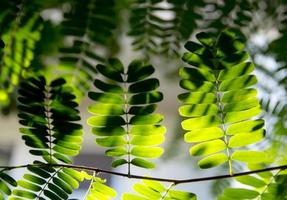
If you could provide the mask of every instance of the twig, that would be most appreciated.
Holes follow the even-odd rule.
[[[86,166],[67,164],[26,164],[28,165],[10,166],[0,166],[0,169],[10,170],[14,169],[25,168],[32,166],[37,167],[57,167],[70,168],[89,171],[97,173],[103,173],[130,178],[133,179],[142,179],[173,183],[176,185],[186,183],[199,182],[215,180],[222,179],[230,178],[247,175],[252,174],[269,171],[279,170],[283,170],[287,169],[287,165],[285,165],[270,167],[262,169],[243,172],[237,173],[232,174],[232,175],[228,174],[215,176],[211,176],[198,178],[182,179],[170,179],[166,178],[150,177],[143,176],[124,173],[116,172],[99,168]]]

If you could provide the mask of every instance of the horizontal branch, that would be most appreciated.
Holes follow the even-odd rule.
[[[247,175],[252,174],[269,171],[279,170],[283,170],[287,169],[287,165],[283,165],[279,166],[271,167],[255,170],[237,173],[232,174],[232,175],[228,174],[215,176],[211,176],[198,178],[182,179],[170,179],[166,178],[150,177],[143,176],[124,173],[117,172],[103,169],[94,167],[82,166],[83,165],[62,164],[26,164],[28,165],[10,166],[0,166],[0,169],[4,169],[2,171],[22,168],[26,168],[30,166],[39,167],[60,167],[71,168],[75,169],[88,171],[98,173],[104,173],[119,176],[135,179],[142,179],[159,181],[164,182],[168,182],[173,183],[177,185],[178,184],[197,182],[209,181],[214,180],[230,178]]]

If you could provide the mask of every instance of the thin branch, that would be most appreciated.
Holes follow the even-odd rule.
[[[41,194],[42,196],[42,194],[45,190],[45,189],[51,181],[58,173],[62,168],[62,167],[57,170],[57,172],[56,170],[50,178],[49,176],[49,178],[44,185],[41,190],[38,194],[36,198],[36,200],[39,200],[41,198],[42,200]]]
[[[150,177],[143,176],[124,173],[116,172],[103,169],[99,168],[86,166],[67,164],[26,164],[28,165],[10,166],[0,166],[0,169],[10,170],[14,169],[25,168],[32,166],[37,167],[56,167],[71,168],[75,169],[88,171],[98,173],[104,173],[119,176],[125,177],[133,179],[139,179],[152,180],[157,181],[174,183],[175,185],[187,183],[198,182],[208,181],[222,179],[230,178],[247,175],[252,174],[269,171],[279,170],[283,170],[287,169],[287,165],[276,166],[274,167],[270,167],[262,169],[243,172],[237,173],[232,174],[232,175],[228,174],[215,176],[211,176],[198,178],[182,179],[170,179],[166,178]]]

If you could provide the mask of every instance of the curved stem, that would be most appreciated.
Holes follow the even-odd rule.
[[[84,196],[83,200],[86,200],[92,187],[94,181],[95,175],[96,177],[96,172],[93,172],[92,179],[90,183],[89,187],[85,195]]]
[[[174,185],[182,184],[186,183],[199,182],[215,180],[222,179],[237,177],[246,175],[259,173],[262,172],[278,170],[283,170],[287,169],[287,165],[283,165],[279,166],[271,167],[266,168],[257,170],[249,171],[239,173],[235,173],[231,175],[229,174],[214,176],[210,176],[197,178],[181,179],[170,179],[166,178],[150,177],[143,176],[124,173],[116,172],[99,168],[86,166],[67,164],[51,164],[47,163],[49,164],[30,164],[15,166],[0,166],[0,169],[10,170],[22,168],[26,168],[31,166],[38,167],[55,167],[66,168],[70,168],[88,171],[98,173],[104,173],[119,176],[135,179],[139,179],[152,180],[157,181],[174,183]]]

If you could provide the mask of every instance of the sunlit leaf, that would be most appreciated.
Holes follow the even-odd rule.
[[[117,157],[113,162],[111,166],[116,167],[127,164],[130,171],[130,165],[146,168],[154,168],[156,165],[148,160],[160,157],[163,153],[163,149],[156,146],[163,143],[165,139],[164,135],[166,131],[165,127],[160,124],[163,119],[162,115],[154,113],[157,107],[156,103],[163,99],[163,94],[157,90],[159,86],[158,79],[149,77],[155,71],[152,66],[142,61],[138,60],[132,61],[126,70],[122,63],[117,59],[109,59],[107,65],[96,65],[100,74],[112,81],[108,82],[103,78],[96,79],[94,83],[95,87],[104,92],[89,92],[89,97],[96,102],[89,106],[88,111],[94,115],[88,118],[87,122],[92,128],[92,132],[96,137],[95,141],[100,146],[109,148],[105,152],[106,156]]]
[[[144,200],[153,199],[182,200],[197,200],[196,195],[192,193],[174,189],[174,185],[169,185],[171,186],[167,187],[159,182],[160,181],[148,180],[143,180],[142,179],[143,183],[137,183],[133,185],[133,190],[138,193],[137,194],[133,194],[127,193],[123,194],[122,199],[125,200]]]
[[[256,89],[252,88],[257,82],[256,76],[251,74],[254,70],[255,66],[249,59],[248,53],[244,51],[245,44],[242,39],[243,35],[232,29],[225,29],[218,35],[216,39],[207,33],[203,32],[196,35],[196,37],[200,43],[190,42],[186,43],[186,48],[189,52],[183,54],[182,60],[192,66],[188,67],[183,67],[178,71],[181,78],[180,86],[187,91],[177,96],[182,104],[179,109],[179,113],[183,118],[181,125],[183,129],[187,131],[184,137],[185,141],[191,143],[195,143],[190,149],[191,156],[202,156],[198,163],[201,168],[211,168],[228,162],[229,169],[229,173],[232,174],[233,168],[232,162],[236,161],[257,163],[267,159],[251,151],[246,152],[245,158],[245,150],[237,150],[237,148],[242,148],[260,141],[264,138],[265,134],[263,127],[265,121],[252,119],[261,113],[260,103],[257,97],[257,93]],[[252,161],[251,154],[255,157]]]

